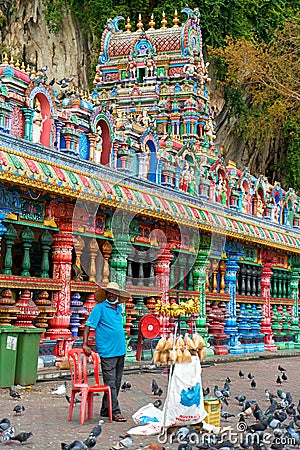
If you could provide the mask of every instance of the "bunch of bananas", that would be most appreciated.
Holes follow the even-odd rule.
[[[156,313],[163,315],[167,315],[171,317],[176,317],[184,315],[190,315],[199,312],[199,303],[198,298],[194,298],[196,299],[189,299],[188,301],[184,302],[180,302],[180,304],[174,303],[170,304],[169,302],[164,303],[160,301],[157,302],[155,310],[156,310]]]

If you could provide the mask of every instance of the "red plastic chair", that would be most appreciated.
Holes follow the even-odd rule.
[[[81,393],[80,415],[80,424],[83,425],[86,420],[86,407],[88,407],[88,419],[91,420],[93,412],[93,401],[94,393],[99,392],[106,392],[108,397],[108,406],[110,422],[112,422],[112,410],[111,391],[110,386],[100,385],[99,368],[100,358],[98,354],[92,351],[91,357],[93,365],[94,375],[94,384],[89,385],[88,374],[88,361],[90,357],[86,356],[82,348],[75,348],[68,351],[68,359],[70,368],[72,383],[72,390],[71,394],[68,421],[72,421],[72,416],[74,404],[75,394],[79,392]]]

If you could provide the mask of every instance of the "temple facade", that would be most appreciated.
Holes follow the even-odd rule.
[[[36,71],[4,55],[0,70],[0,186],[1,197],[0,234],[0,325],[34,326],[43,329],[40,346],[41,355],[54,354],[58,360],[64,357],[69,348],[80,343],[85,320],[95,303],[94,291],[113,280],[133,295],[124,307],[123,321],[128,345],[128,355],[134,358],[140,320],[147,314],[156,315],[160,323],[160,335],[171,333],[177,320],[182,331],[192,333],[197,330],[205,337],[211,353],[217,354],[272,351],[300,347],[298,292],[300,273],[300,199],[291,187],[287,192],[277,182],[272,186],[264,176],[256,178],[245,168],[238,168],[215,147],[215,109],[210,103],[208,65],[203,58],[199,11],[185,8],[186,21],[180,25],[177,12],[171,25],[164,16],[157,27],[153,17],[147,27],[140,19],[133,33],[128,18],[123,31],[118,28],[123,17],[109,18],[102,36],[99,59],[91,92],[87,94],[74,90],[66,79],[61,81],[59,94],[53,79],[49,83],[46,68]],[[193,313],[174,314],[173,304],[182,305],[192,299],[199,306]]]

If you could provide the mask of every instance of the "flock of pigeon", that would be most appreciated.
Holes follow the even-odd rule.
[[[225,410],[231,401],[231,379],[227,377],[223,387],[215,385],[212,393],[209,387],[203,390],[204,397],[212,395],[221,401],[221,418],[226,422],[233,417],[237,418],[236,423],[236,432],[230,433],[233,428],[220,428],[220,434],[205,434],[199,425],[178,427],[171,430],[173,444],[178,443],[178,450],[209,449],[227,450],[240,449],[267,450],[285,450],[300,448],[300,401],[296,402],[293,398],[291,393],[278,388],[276,393],[271,393],[269,389],[265,389],[265,394],[270,404],[264,412],[256,399],[248,398],[244,395],[238,395],[233,398],[241,409],[237,414]],[[83,450],[95,448],[98,439],[102,432],[102,420],[95,426],[85,440],[75,440],[70,443],[60,443],[61,450]],[[33,436],[33,432],[20,432],[16,434],[15,428],[7,417],[0,420],[0,442],[18,441],[21,445]],[[162,407],[162,401],[159,397],[163,395],[163,390],[153,378],[151,388],[151,395],[157,399],[152,403],[158,408]],[[24,413],[25,408],[20,402],[20,394],[10,386],[9,391],[10,398],[19,402],[12,410],[16,416]],[[122,449],[133,448],[133,440],[130,435],[119,436],[119,442],[110,449]],[[53,395],[64,396],[69,403],[71,398],[67,395],[67,381],[51,390]],[[250,372],[246,375],[240,370],[238,374],[239,379],[249,380],[251,390],[255,391],[257,385],[254,375]],[[285,368],[279,365],[276,383],[280,385],[288,380]],[[164,450],[162,445],[154,443],[142,448],[144,449]],[[121,387],[122,392],[132,389],[132,383],[125,380]],[[199,439],[195,442],[195,432],[200,437],[205,435],[205,439]],[[75,397],[75,403],[80,403],[80,399]],[[221,434],[226,429],[228,434]]]
[[[225,450],[242,449],[265,450],[287,450],[296,448],[300,448],[300,399],[297,405],[290,392],[278,388],[276,393],[272,393],[267,389],[265,389],[265,394],[270,404],[265,411],[260,407],[259,402],[255,399],[247,398],[246,395],[240,395],[233,397],[241,409],[236,415],[224,409],[224,405],[228,406],[231,398],[231,379],[227,377],[223,387],[219,387],[215,385],[212,394],[209,387],[203,390],[203,395],[206,396],[212,395],[221,401],[221,417],[226,423],[230,417],[237,417],[236,430],[231,429],[223,434],[206,436],[206,440],[199,438],[196,444],[195,433],[203,437],[203,430],[193,426],[187,426],[179,428],[174,435],[175,441],[179,434],[180,438],[178,450],[191,450],[195,448],[205,450],[212,449]],[[257,386],[254,375],[250,372],[247,376],[240,370],[237,375],[241,379],[248,379],[250,382],[250,388],[254,391]],[[279,385],[287,381],[287,377],[286,370],[279,364],[278,369],[279,373],[275,382]]]

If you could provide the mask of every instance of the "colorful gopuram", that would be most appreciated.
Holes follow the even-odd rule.
[[[148,25],[139,20],[133,33],[129,18],[125,22],[125,32],[119,29],[122,17],[108,19],[101,40],[100,54],[92,92],[85,94],[72,89],[71,84],[58,94],[55,85],[48,81],[46,70],[35,71],[4,55],[0,68],[0,231],[1,239],[0,262],[0,325],[36,326],[47,330],[41,335],[40,354],[52,353],[60,360],[73,345],[80,345],[84,323],[94,304],[94,291],[112,280],[132,293],[132,297],[124,307],[123,317],[129,356],[134,357],[139,322],[145,314],[155,314],[160,322],[160,335],[173,332],[176,319],[180,321],[180,329],[191,333],[198,330],[210,345],[210,351],[217,354],[272,351],[300,347],[298,292],[300,273],[300,199],[292,188],[286,191],[277,182],[272,186],[264,176],[256,178],[245,168],[237,168],[233,161],[227,161],[215,146],[215,110],[210,103],[208,65],[203,58],[199,11],[185,8],[186,21],[180,25],[177,12],[169,25],[164,15],[156,26],[153,16]],[[186,302],[192,299],[199,302],[198,311],[178,318],[172,315],[172,304]],[[160,314],[156,307],[158,301],[169,305],[169,312]]]

